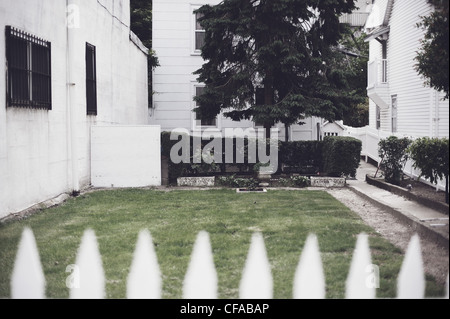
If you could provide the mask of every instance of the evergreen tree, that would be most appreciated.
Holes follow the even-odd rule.
[[[331,121],[341,119],[346,106],[355,102],[355,96],[348,90],[349,84],[346,72],[336,62],[336,53],[334,49],[340,39],[344,26],[339,23],[339,16],[344,13],[349,13],[355,8],[353,0],[225,0],[216,6],[204,5],[196,12],[201,15],[200,22],[206,31],[205,43],[202,49],[202,56],[206,62],[196,73],[199,81],[205,84],[204,94],[195,98],[199,106],[196,109],[198,116],[205,119],[212,119],[222,112],[228,117],[234,120],[250,119],[263,124],[266,130],[266,137],[270,137],[270,128],[279,121],[287,126],[299,123],[306,117],[317,116]]]
[[[366,35],[354,29],[350,28],[343,35],[342,39],[339,43],[336,51],[342,53],[336,56],[337,65],[333,67],[339,69],[344,73],[348,83],[348,94],[354,97],[354,102],[344,106],[343,119],[345,125],[356,127],[362,127],[369,124],[369,101],[367,95],[367,68],[369,57],[369,43],[364,41]]]
[[[437,90],[445,93],[445,98],[448,99],[449,95],[449,8],[449,0],[428,0],[435,7],[435,11],[431,15],[422,18],[422,22],[417,25],[426,31],[420,51],[416,58],[417,62],[416,69],[420,75],[424,76],[426,80],[426,84]]]

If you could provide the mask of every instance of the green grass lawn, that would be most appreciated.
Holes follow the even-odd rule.
[[[401,251],[382,238],[369,227],[354,213],[326,192],[305,190],[297,191],[272,190],[267,193],[236,194],[235,190],[169,191],[129,189],[91,192],[69,200],[59,207],[47,209],[25,220],[12,222],[0,226],[0,298],[10,298],[9,282],[20,237],[24,227],[30,227],[35,235],[47,283],[47,297],[52,298],[68,298],[69,292],[65,285],[68,274],[65,270],[68,265],[75,263],[76,254],[84,231],[89,227],[96,232],[106,278],[106,293],[108,298],[126,298],[126,282],[139,232],[147,228],[151,233],[163,277],[163,298],[181,298],[183,281],[197,234],[202,230],[209,232],[219,281],[219,298],[238,298],[238,289],[252,234],[259,230],[263,234],[274,281],[274,298],[292,298],[292,286],[295,270],[308,234],[315,233],[318,238],[325,272],[328,298],[345,298],[345,284],[357,235],[362,232],[369,234],[373,263],[379,266],[381,277],[377,297],[396,297],[396,279],[404,257]],[[437,286],[432,278],[427,276],[426,297],[444,296],[444,287]]]

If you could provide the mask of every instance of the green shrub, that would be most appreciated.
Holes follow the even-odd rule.
[[[344,176],[356,177],[356,171],[359,165],[362,147],[362,143],[360,140],[350,137],[338,137],[326,137],[323,142],[322,152],[323,156],[323,171],[325,175],[337,177]]]
[[[293,168],[298,168],[300,171],[305,170],[311,170],[311,173],[316,173],[322,170],[323,165],[322,156],[322,151],[323,141],[294,141],[292,142],[281,142],[279,150],[279,163],[282,164],[287,165]]]
[[[441,179],[446,179],[446,201],[448,204],[448,187],[449,165],[449,138],[434,138],[424,137],[416,140],[410,145],[407,151],[413,161],[413,167],[421,171],[419,178],[422,177],[428,178],[431,182],[436,184]]]
[[[172,148],[179,140],[172,141],[170,138],[171,134],[170,132],[161,132],[161,154],[162,158],[168,159],[168,175],[170,183],[175,183],[178,177],[182,176],[183,171],[185,170],[186,164],[182,163],[175,164],[171,161],[170,157],[170,153]]]
[[[408,159],[408,154],[407,150],[412,141],[408,138],[399,138],[395,136],[391,136],[385,139],[381,139],[379,142],[379,147],[378,151],[381,158],[384,169],[385,179],[387,182],[398,185],[403,177],[403,169],[405,164]]]

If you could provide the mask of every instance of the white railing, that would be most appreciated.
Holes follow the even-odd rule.
[[[374,59],[376,60],[369,61],[368,64],[368,87],[370,88],[380,84],[386,84],[388,81],[388,64],[386,59]]]
[[[75,264],[67,267],[66,271],[71,273],[66,280],[66,285],[70,290],[70,298],[97,299],[105,298],[105,276],[94,230],[86,230],[78,251]],[[160,299],[162,283],[161,274],[150,232],[144,229],[139,235],[127,283],[127,299]],[[45,298],[45,278],[40,261],[35,239],[32,230],[26,227],[23,232],[16,258],[11,281],[11,297],[24,299]],[[214,299],[218,297],[218,281],[208,232],[202,231],[198,235],[193,249],[189,266],[183,282],[183,299]],[[239,289],[239,299],[271,299],[273,295],[273,282],[270,263],[268,259],[262,234],[256,232],[252,238]],[[324,275],[317,237],[310,233],[301,254],[293,283],[293,299],[310,299],[325,298],[326,288]],[[379,286],[378,267],[372,264],[367,234],[362,233],[358,236],[346,284],[346,299],[376,298],[376,290]],[[419,237],[415,235],[411,239],[397,281],[397,299],[425,298],[425,278]],[[446,298],[449,298],[447,278],[447,287]]]

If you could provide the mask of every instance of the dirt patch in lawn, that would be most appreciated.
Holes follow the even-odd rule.
[[[342,189],[333,189],[327,190],[330,194],[360,216],[366,224],[373,228],[378,233],[397,247],[406,252],[406,250],[411,238],[415,234],[414,230],[402,224],[399,220],[389,213],[383,210],[357,195],[349,189],[344,188]],[[435,277],[438,284],[444,285],[447,279],[449,267],[449,255],[448,251],[426,238],[421,238],[421,245],[425,271],[429,274]]]

